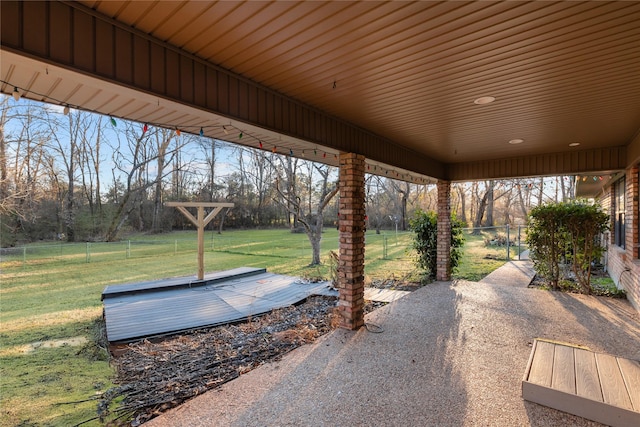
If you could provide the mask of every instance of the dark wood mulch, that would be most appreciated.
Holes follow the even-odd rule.
[[[111,425],[139,425],[200,394],[217,387],[265,363],[279,360],[283,355],[300,346],[314,341],[338,326],[339,318],[336,309],[337,298],[316,296],[298,305],[276,310],[264,315],[233,324],[197,330],[179,335],[156,340],[145,340],[133,343],[118,351],[118,357],[111,359],[117,373],[115,381],[116,386],[106,391],[100,399],[98,407],[98,417]],[[413,291],[421,285],[413,283],[391,279],[374,283],[376,287]],[[365,305],[365,314],[387,304],[367,301]]]
[[[265,363],[277,360],[295,348],[314,341],[320,336],[337,327],[336,298],[312,297],[301,304],[281,309],[240,323],[193,331],[189,333],[154,341],[146,340],[130,344],[112,362],[117,371],[116,386],[110,389],[102,396],[98,409],[98,414],[104,421],[109,420],[112,425],[138,425],[206,391],[217,387]],[[377,308],[369,305],[368,310]]]

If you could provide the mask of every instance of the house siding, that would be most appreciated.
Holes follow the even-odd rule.
[[[640,274],[639,245],[639,220],[638,216],[639,202],[639,192],[638,165],[625,170],[626,186],[625,198],[626,202],[625,213],[625,249],[611,241],[611,233],[606,233],[604,237],[607,249],[605,261],[609,274],[618,288],[626,291],[628,299],[636,309],[640,312]],[[614,194],[615,182],[605,189],[598,202],[610,215],[611,226],[613,227],[614,211]]]

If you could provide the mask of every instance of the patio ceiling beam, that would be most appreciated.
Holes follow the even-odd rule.
[[[522,177],[600,173],[604,171],[621,171],[627,167],[627,147],[620,146],[561,153],[552,153],[534,156],[529,156],[451,164],[447,165],[447,176],[450,181],[468,181],[486,179],[504,179]]]

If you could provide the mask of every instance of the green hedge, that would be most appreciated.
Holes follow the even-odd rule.
[[[413,243],[413,247],[417,252],[418,256],[416,262],[418,267],[426,272],[427,276],[430,280],[435,280],[437,269],[437,214],[434,212],[426,212],[419,209],[410,221],[410,228],[415,234]],[[464,237],[462,231],[464,224],[453,215],[451,218],[450,267],[452,272],[456,271],[462,254],[461,249],[464,243]]]
[[[601,257],[604,249],[600,241],[600,235],[609,228],[609,216],[603,212],[600,206],[578,201],[573,202],[542,205],[532,209],[528,217],[527,243],[530,249],[530,256],[534,264],[536,272],[550,283],[553,289],[558,289],[558,282],[563,279],[561,265],[569,265],[581,292],[588,294],[593,290],[590,283],[592,267]]]

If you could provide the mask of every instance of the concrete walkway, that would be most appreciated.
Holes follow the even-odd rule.
[[[313,344],[298,348],[279,361],[266,364],[217,389],[206,393],[146,423],[150,426],[484,426],[596,426],[600,424],[522,400],[521,383],[534,338],[538,337],[584,346],[593,350],[640,360],[640,323],[638,314],[627,301],[530,289],[521,279],[527,261],[513,261],[502,268],[515,273],[511,281],[501,273],[481,282],[439,282],[431,284],[367,315],[366,322],[381,327],[382,333],[371,333],[365,327],[357,331],[335,330]]]
[[[480,280],[480,283],[516,286],[528,286],[535,276],[535,271],[533,268],[533,264],[529,258],[529,251],[526,251],[520,254],[520,259],[509,261],[502,266]]]

